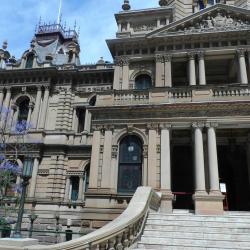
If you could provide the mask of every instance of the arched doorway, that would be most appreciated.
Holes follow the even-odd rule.
[[[152,80],[150,76],[146,74],[140,74],[142,75],[138,75],[135,79],[135,89],[139,89],[137,90],[144,89],[148,89],[152,87]]]
[[[120,143],[119,152],[119,160],[118,183],[118,192],[121,193],[134,193],[137,188],[137,187],[142,185],[142,143],[140,139],[136,136],[132,135],[129,135],[122,139]]]

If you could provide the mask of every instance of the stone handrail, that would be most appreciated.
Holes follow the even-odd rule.
[[[74,240],[68,242],[47,246],[38,245],[34,246],[25,246],[24,250],[83,250],[96,250],[94,249],[107,250],[126,249],[136,242],[142,233],[142,229],[145,223],[148,213],[150,209],[157,210],[160,205],[160,201],[161,197],[150,187],[139,187],[136,191],[127,208],[121,215],[114,220],[103,227],[89,234]]]

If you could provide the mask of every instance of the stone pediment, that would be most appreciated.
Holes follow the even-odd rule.
[[[161,37],[175,35],[180,34],[195,34],[215,32],[235,31],[240,30],[250,30],[250,10],[247,10],[240,8],[232,6],[220,4],[217,4],[213,6],[182,19],[165,26],[152,32],[146,35],[149,37]]]

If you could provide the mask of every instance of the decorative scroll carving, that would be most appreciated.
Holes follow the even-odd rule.
[[[141,32],[150,31],[156,29],[156,23],[144,23],[142,24],[134,24],[133,27],[133,31],[136,32]]]

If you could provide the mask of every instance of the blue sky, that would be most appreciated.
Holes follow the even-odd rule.
[[[66,20],[67,25],[74,26],[75,19],[80,29],[81,63],[95,63],[102,55],[106,61],[107,60],[111,61],[112,59],[110,54],[106,45],[105,39],[114,38],[117,30],[114,14],[120,11],[123,0],[62,0],[62,14],[63,24]],[[42,21],[49,22],[54,22],[57,18],[58,9],[60,0],[0,0],[1,6],[0,25],[1,29],[0,36],[0,43],[7,39],[9,45],[8,48],[11,54],[16,56],[16,58],[20,58],[23,52],[29,48],[31,40],[34,34],[35,27],[39,20],[40,15],[42,17]],[[141,9],[151,7],[158,7],[158,0],[130,0],[130,2],[132,9]]]

